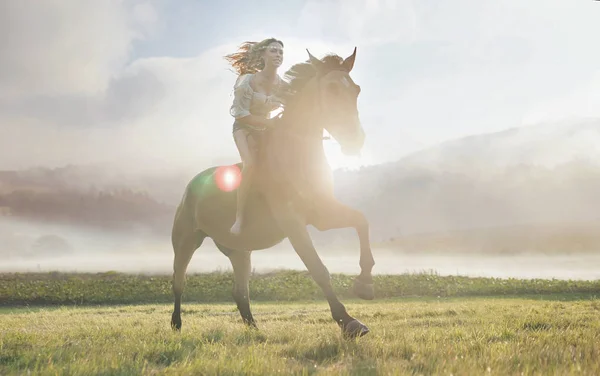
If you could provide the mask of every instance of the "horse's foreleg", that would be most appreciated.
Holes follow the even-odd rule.
[[[366,334],[370,331],[365,325],[348,314],[345,307],[338,299],[333,289],[329,272],[318,255],[306,227],[305,223],[296,217],[294,213],[285,209],[274,213],[280,227],[283,230],[296,252],[300,257],[315,281],[321,288],[330,306],[332,317],[341,328],[344,335],[351,337],[358,337]]]
[[[229,249],[219,244],[216,244],[219,250],[229,258],[233,268],[234,274],[233,296],[243,321],[248,326],[256,328],[256,324],[253,317],[250,307],[249,292],[249,283],[251,272],[251,252],[245,251],[237,251]]]
[[[375,263],[370,244],[369,228],[369,224],[363,213],[332,199],[319,205],[318,213],[311,220],[311,224],[321,231],[343,228],[354,228],[358,235],[360,246],[360,257],[359,264],[361,268],[361,273],[355,280],[354,291],[357,296],[363,299],[370,300],[374,299],[374,294],[372,272],[373,267]]]
[[[195,251],[202,243],[206,236],[205,234],[198,231],[194,231],[191,225],[185,219],[178,215],[172,233],[172,241],[174,253],[173,272],[172,288],[174,296],[174,309],[172,314],[171,325],[174,330],[180,330],[182,325],[181,314],[181,300],[185,285],[185,274],[190,261]]]
[[[174,310],[172,314],[171,326],[175,330],[180,330],[182,325],[181,314],[181,300],[185,285],[185,276],[188,265],[197,246],[189,244],[190,245],[175,248],[175,253],[173,267],[173,278],[172,287],[175,299],[174,304]]]

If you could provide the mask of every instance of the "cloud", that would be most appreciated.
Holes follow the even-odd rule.
[[[0,5],[0,32],[9,38],[0,39],[4,59],[0,60],[0,168],[41,164],[48,165],[110,161],[139,168],[183,168],[197,170],[215,163],[228,163],[240,160],[231,136],[229,109],[235,75],[229,71],[222,56],[234,50],[243,40],[258,40],[271,35],[230,30],[198,42],[208,48],[197,54],[187,51],[187,57],[138,57],[131,55],[139,40],[151,37],[153,41],[140,47],[142,51],[163,50],[162,43],[176,43],[172,34],[160,34],[168,26],[156,1],[141,0],[90,2],[48,0],[33,7],[26,2],[11,0]],[[560,116],[548,110],[558,106],[568,113],[592,114],[598,103],[597,80],[590,80],[600,61],[600,50],[593,48],[593,12],[580,12],[578,6],[555,0],[527,3],[512,1],[499,3],[459,0],[454,3],[368,0],[325,1],[307,0],[299,15],[290,15],[290,23],[298,27],[277,34],[286,44],[284,68],[306,59],[306,47],[317,57],[332,51],[346,56],[358,45],[358,59],[352,76],[363,88],[358,104],[368,137],[361,162],[372,163],[395,159],[410,151],[451,138],[512,127],[519,124],[524,117],[529,119]],[[188,37],[183,32],[205,35],[206,25],[178,27],[176,37]],[[325,144],[336,165],[358,162],[343,160],[334,141]],[[579,19],[567,28],[558,26],[566,16]]]
[[[374,144],[381,145],[377,160],[394,159],[400,157],[411,148],[397,148],[392,134],[398,135],[397,140],[405,140],[401,132],[410,133],[423,147],[470,134],[496,131],[535,121],[551,121],[568,115],[595,116],[599,107],[596,72],[600,62],[600,49],[591,48],[599,31],[594,2],[582,4],[557,0],[509,1],[498,2],[458,0],[453,2],[430,2],[416,4],[417,28],[414,41],[408,46],[396,44],[378,49],[369,63],[372,74],[366,74],[363,95],[371,95],[371,102],[378,102],[379,112],[388,114],[376,126],[381,130]]]
[[[239,161],[239,156],[232,138],[232,129],[233,119],[228,112],[233,98],[233,87],[236,77],[227,65],[223,56],[235,50],[242,39],[238,38],[204,51],[201,55],[191,58],[146,58],[134,62],[128,70],[150,72],[162,89],[162,96],[150,105],[139,104],[139,108],[146,110],[136,112],[135,117],[118,123],[121,136],[135,153],[127,157],[133,165],[140,164],[144,165],[153,164],[158,168],[183,168],[190,171],[195,171],[217,163],[234,163]],[[336,46],[335,51],[321,41],[304,39],[282,35],[286,48],[284,63],[281,68],[280,75],[292,65],[307,59],[306,47],[317,56],[332,52],[350,56],[353,47],[349,44]],[[247,36],[251,40],[259,40],[261,36]]]
[[[16,0],[8,0],[0,4],[0,35],[0,49],[4,52],[0,63],[0,126],[2,130],[0,168],[22,168],[37,165],[56,165],[121,159],[135,152],[126,138],[137,139],[123,130],[132,122],[149,111],[161,101],[166,89],[157,71],[138,63],[128,65],[134,42],[159,31],[160,21],[155,7],[156,1],[121,0],[93,1],[47,1],[37,4]]]
[[[349,42],[360,45],[375,45],[399,41],[408,42],[413,40],[415,36],[417,18],[413,4],[411,0],[330,0],[326,1],[308,0],[302,9],[298,21],[298,26],[304,36],[325,38],[331,40]]]
[[[110,81],[103,95],[95,97],[57,97],[43,100],[35,106],[29,101],[22,108],[7,115],[7,111],[2,111],[0,122],[8,130],[0,140],[0,149],[3,155],[1,168],[17,165],[21,167],[38,164],[53,165],[71,163],[115,162],[124,165],[162,168],[170,164],[202,164],[202,159],[225,154],[235,155],[235,148],[223,153],[228,147],[223,147],[231,133],[231,119],[228,112],[229,100],[234,77],[226,71],[224,65],[215,64],[228,49],[221,47],[209,51],[195,58],[154,58],[138,59]],[[37,108],[35,113],[27,113],[26,108]]]
[[[541,101],[530,108],[524,115],[522,121],[522,125],[527,125],[564,120],[573,120],[584,118],[600,118],[600,70],[597,70],[586,80],[570,91],[558,94],[546,101]]]
[[[17,0],[5,0],[0,7],[0,48],[2,55],[0,62],[0,100],[10,100],[37,95],[70,95],[75,94],[92,95],[105,90],[114,71],[126,63],[133,41],[142,38],[151,30],[156,19],[151,3],[114,0],[92,1],[68,0],[47,0],[40,2]]]
[[[6,116],[35,118],[45,122],[46,126],[59,125],[64,129],[75,128],[108,127],[113,128],[117,122],[122,122],[130,120],[142,114],[161,100],[165,93],[164,85],[152,71],[144,68],[129,67],[109,80],[106,90],[95,95],[71,94],[48,96],[35,96],[10,100],[0,104],[0,111]]]
[[[233,120],[229,114],[233,94],[232,90],[236,76],[229,69],[223,56],[235,50],[243,38],[238,38],[207,50],[197,56],[187,58],[161,57],[140,58],[113,72],[103,91],[94,95],[82,93],[48,96],[35,96],[14,101],[10,105],[0,106],[0,124],[11,129],[0,141],[0,149],[6,157],[0,158],[0,168],[23,168],[39,164],[48,165],[62,165],[70,163],[110,163],[136,170],[182,169],[188,171],[196,171],[217,163],[233,163],[240,160],[231,135]],[[350,56],[353,47],[349,44],[337,45],[334,52],[325,42],[282,35],[286,46],[286,55],[281,74],[293,64],[307,59],[306,47],[317,56],[332,52]],[[248,39],[260,39],[262,36],[248,36]]]

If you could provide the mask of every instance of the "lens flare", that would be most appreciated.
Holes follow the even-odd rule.
[[[241,171],[237,165],[233,165],[231,166],[221,166],[216,169],[214,176],[215,182],[218,188],[223,191],[229,192],[235,190],[239,185],[241,181]]]

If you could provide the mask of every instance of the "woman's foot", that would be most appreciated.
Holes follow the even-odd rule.
[[[230,233],[237,236],[238,235],[241,233],[242,222],[241,218],[238,217],[233,225],[230,230]]]

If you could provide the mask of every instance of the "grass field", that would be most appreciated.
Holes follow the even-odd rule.
[[[170,330],[171,298],[167,276],[130,276],[110,273],[97,275],[29,274],[0,276],[0,297],[5,306],[0,309],[0,375],[27,374],[69,375],[194,374],[237,375],[303,374],[384,375],[392,374],[493,375],[582,375],[600,375],[600,282],[544,281],[477,279],[428,275],[379,276],[376,281],[378,292],[385,298],[368,302],[350,299],[345,286],[351,276],[334,275],[334,281],[350,313],[370,327],[371,333],[355,341],[344,340],[331,318],[328,307],[309,278],[302,272],[283,272],[255,277],[251,283],[252,307],[259,326],[259,331],[246,329],[230,296],[231,282],[226,272],[190,276],[183,305],[183,329],[179,334]],[[92,298],[77,301],[79,292]],[[16,288],[24,292],[18,302]],[[27,300],[32,291],[36,292],[35,299]],[[253,291],[261,298],[254,300]],[[202,304],[198,301],[215,301]]]
[[[321,374],[374,375],[386,374],[503,375],[538,374],[600,374],[600,302],[596,300],[558,301],[564,295],[532,298],[466,298],[389,300],[370,303],[352,301],[347,304],[350,311],[370,326],[372,333],[356,341],[344,341],[330,318],[326,304],[315,302],[279,303],[254,303],[260,331],[245,329],[232,304],[187,304],[184,312],[182,333],[173,333],[169,326],[171,307],[166,305],[139,305],[123,307],[101,307],[38,309],[5,309],[0,316],[0,375],[21,374],[31,370],[33,374],[115,374],[213,374],[218,375]]]
[[[108,272],[104,273],[0,273],[0,306],[49,305],[150,304],[171,303],[173,299],[171,288],[171,275],[138,275]],[[441,276],[429,273],[375,276],[376,298],[486,296],[552,294],[567,293],[600,295],[600,280],[584,281],[529,279],[474,278],[462,276]],[[252,275],[250,283],[250,293],[252,301],[274,301],[323,300],[322,292],[306,271],[280,271],[272,273]],[[205,302],[232,302],[231,294],[233,277],[231,272],[215,272],[199,274],[188,274],[183,301]],[[351,291],[354,276],[343,274],[332,274],[332,283],[335,290],[342,299],[355,298]]]

